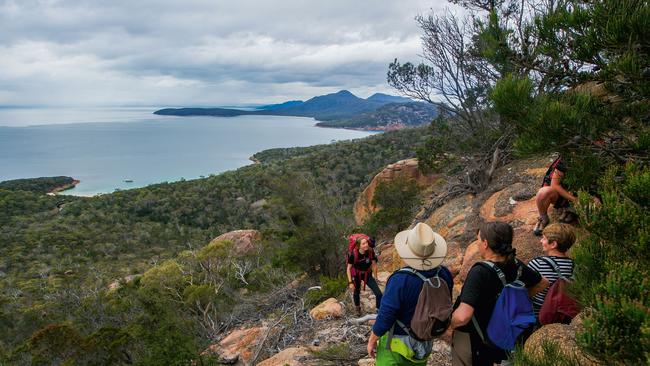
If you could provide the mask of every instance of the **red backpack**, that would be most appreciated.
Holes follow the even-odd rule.
[[[356,240],[359,238],[364,238],[368,241],[370,248],[374,248],[375,246],[375,242],[368,235],[361,233],[355,233],[350,235],[349,234],[348,241],[349,239],[348,253],[352,253],[355,247]]]
[[[551,258],[545,257],[540,258],[553,267],[559,278],[550,286],[539,313],[539,320],[542,325],[557,323],[569,324],[574,317],[579,313],[580,309],[579,303],[567,293],[567,287],[571,284],[572,280],[564,276],[561,272],[558,265]]]

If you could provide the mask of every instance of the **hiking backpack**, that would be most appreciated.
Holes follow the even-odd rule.
[[[359,261],[359,257],[360,253],[356,250],[355,245],[357,238],[364,238],[368,241],[370,248],[368,251],[369,261],[375,260],[376,256],[374,252],[374,243],[368,235],[360,233],[355,234],[351,234],[348,238],[349,242],[348,249],[348,253],[353,256],[353,264],[351,270],[351,275],[354,279],[358,275],[362,275],[361,279],[363,283],[363,290],[365,290],[367,279],[372,270],[372,266],[368,267],[367,271],[361,271],[355,268],[355,266]],[[347,264],[347,257],[346,262]]]
[[[355,247],[356,240],[359,238],[364,238],[368,241],[370,248],[374,248],[375,246],[375,241],[371,239],[368,235],[361,233],[355,233],[348,236],[348,253],[352,253]]]
[[[526,329],[535,324],[536,320],[530,299],[524,283],[519,280],[522,270],[522,266],[516,259],[516,263],[518,267],[517,278],[513,281],[507,284],[505,275],[495,264],[489,261],[478,262],[477,264],[481,264],[490,268],[495,272],[503,285],[503,287],[498,296],[487,327],[487,339],[483,334],[476,318],[472,315],[472,321],[480,337],[485,344],[492,345],[504,350],[509,351],[513,350],[517,339]]]
[[[558,276],[557,280],[551,285],[547,293],[539,313],[539,320],[542,325],[557,323],[569,324],[574,317],[579,313],[580,309],[578,302],[567,293],[567,287],[571,284],[572,280],[566,277],[562,274],[558,265],[553,259],[546,257],[539,257],[552,267]]]
[[[410,327],[398,320],[396,322],[405,332],[420,341],[429,341],[445,332],[449,324],[452,311],[452,305],[450,289],[448,284],[439,277],[440,266],[434,276],[427,278],[413,268],[406,267],[394,272],[396,273],[401,272],[416,276],[423,281],[413,317],[410,324]]]

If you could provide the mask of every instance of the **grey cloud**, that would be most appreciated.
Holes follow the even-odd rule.
[[[444,7],[446,3],[419,0],[391,1],[358,1],[336,0],[325,2],[297,0],[268,1],[130,0],[102,1],[42,0],[0,1],[0,100],[0,104],[91,104],[132,103],[169,104],[199,99],[200,103],[233,104],[255,98],[262,101],[270,96],[305,99],[319,93],[342,89],[361,90],[384,88],[387,65],[393,58],[415,59],[420,51],[419,30],[413,18],[417,14]],[[48,97],[43,86],[57,97]]]

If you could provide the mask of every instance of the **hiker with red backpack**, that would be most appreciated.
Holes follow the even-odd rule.
[[[353,299],[357,315],[361,316],[360,293],[363,283],[363,289],[365,290],[366,285],[373,291],[376,301],[376,308],[379,309],[382,298],[382,294],[376,281],[377,275],[377,259],[373,250],[370,245],[371,241],[369,237],[364,234],[352,234],[357,236],[350,236],[354,243],[348,255],[347,264],[347,271],[348,285],[353,294]]]
[[[387,282],[384,296],[367,344],[367,350],[370,357],[376,357],[376,366],[399,365],[425,365],[432,351],[432,339],[443,334],[447,327],[452,306],[451,299],[452,277],[450,271],[441,264],[447,254],[447,245],[445,239],[423,223],[418,223],[410,230],[403,231],[397,234],[394,241],[395,248],[401,259],[407,266],[396,271],[390,276]]]
[[[572,259],[567,256],[567,252],[575,242],[574,228],[570,225],[561,223],[555,223],[546,227],[540,240],[544,256],[537,257],[528,262],[528,267],[536,271],[550,282],[550,286],[537,294],[532,298],[533,308],[540,324],[562,323],[567,324],[579,313],[579,304],[566,292],[566,288],[572,280],[573,276],[574,263]]]
[[[484,260],[475,264],[469,271],[460,294],[456,301],[450,323],[450,334],[453,330],[452,341],[452,365],[477,366],[499,364],[508,357],[508,352],[512,350],[522,334],[535,324],[535,318],[529,298],[548,286],[548,282],[540,274],[532,270],[516,259],[516,250],[512,248],[513,228],[506,222],[488,222],[480,225],[477,237],[479,251]]]
[[[570,223],[575,218],[575,214],[568,210],[570,203],[575,201],[576,197],[565,188],[561,183],[567,171],[566,165],[564,163],[561,156],[558,156],[549,166],[543,179],[542,186],[538,191],[536,195],[536,203],[539,214],[538,220],[533,232],[537,236],[542,235],[542,231],[550,221],[548,214],[548,209],[551,204],[557,209],[565,209],[559,221]]]

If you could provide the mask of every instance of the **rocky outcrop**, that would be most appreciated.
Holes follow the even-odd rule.
[[[448,252],[443,264],[447,266],[455,277],[454,294],[457,296],[469,270],[477,261],[481,260],[477,242],[475,242],[478,225],[481,221],[507,221],[514,227],[514,240],[513,245],[517,250],[517,257],[524,262],[542,254],[539,238],[532,234],[538,215],[535,202],[535,196],[538,183],[546,170],[547,159],[538,159],[503,167],[497,171],[497,180],[491,184],[486,193],[478,196],[467,194],[454,198],[437,209],[428,217],[423,220],[447,240]],[[403,265],[391,244],[382,246],[380,258],[380,270],[391,272]]]
[[[467,228],[467,218],[472,212],[472,207],[475,197],[469,193],[451,200],[433,212],[424,222],[433,228],[433,230],[440,234],[448,241],[461,238]]]
[[[223,241],[229,241],[233,243],[233,254],[237,256],[246,254],[250,252],[255,248],[255,244],[261,240],[261,235],[259,231],[255,230],[236,230],[234,231],[228,232],[221,235],[212,240],[209,245],[216,242]]]
[[[259,366],[298,366],[305,365],[309,363],[308,361],[311,357],[310,356],[309,348],[305,347],[290,347],[278,353],[272,357],[261,362],[256,365]]]
[[[440,179],[442,175],[430,174],[423,174],[418,168],[418,164],[417,159],[405,159],[389,165],[374,177],[358,198],[354,206],[354,214],[355,220],[358,225],[362,225],[367,220],[370,215],[379,209],[372,203],[375,191],[378,184],[383,181],[389,181],[400,177],[415,180],[421,187],[430,186]]]
[[[580,351],[576,341],[576,333],[582,330],[581,316],[580,314],[569,324],[551,324],[543,326],[529,337],[525,345],[524,350],[527,355],[540,362],[546,358],[544,350],[544,346],[551,346],[556,347],[559,353],[577,365],[592,366],[602,365],[603,364]]]
[[[329,318],[338,318],[343,316],[343,306],[339,303],[337,299],[333,298],[329,298],[311,310],[310,313],[311,317],[316,320],[321,320]]]
[[[513,246],[517,251],[517,257],[521,260],[526,263],[533,258],[542,254],[539,238],[533,235],[533,231],[538,217],[538,213],[535,201],[535,192],[522,183],[516,183],[491,195],[480,208],[480,217],[486,221],[502,221],[509,222],[514,228],[514,233]]]
[[[391,273],[397,269],[401,268],[404,264],[394,247],[393,243],[383,245],[379,248],[380,252],[378,258],[378,271],[382,271]]]
[[[230,333],[218,343],[211,346],[202,353],[217,356],[220,363],[234,365],[238,366],[242,365],[250,365],[259,345],[259,342],[263,340],[265,334],[269,329],[266,325],[250,328],[243,328],[235,330]]]

